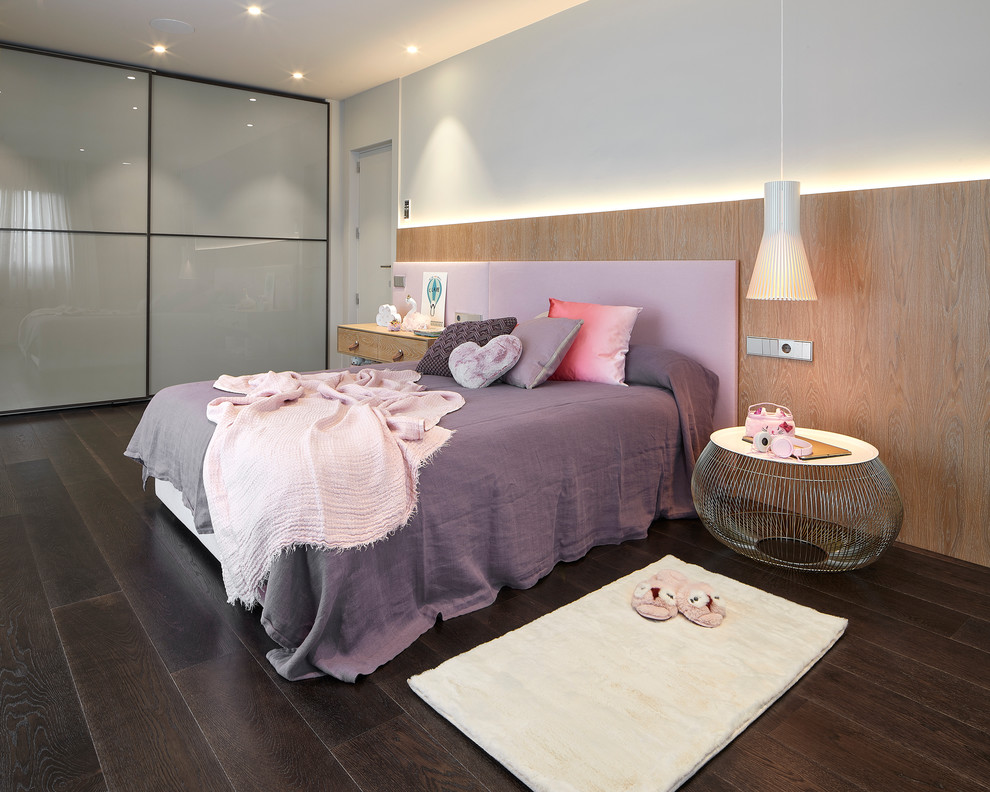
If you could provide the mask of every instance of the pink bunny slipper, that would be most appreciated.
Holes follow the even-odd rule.
[[[678,613],[677,594],[678,589],[687,582],[686,576],[672,569],[662,569],[650,578],[638,584],[633,593],[631,605],[640,615],[648,619],[662,621],[669,619]]]
[[[726,614],[726,609],[721,603],[719,595],[706,583],[685,580],[678,588],[676,594],[677,609],[689,620],[704,627],[716,627],[721,624]]]

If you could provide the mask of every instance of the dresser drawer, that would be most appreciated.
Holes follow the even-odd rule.
[[[342,327],[338,327],[337,338],[337,351],[343,354],[376,360],[380,360],[379,345],[379,334]]]
[[[380,336],[379,341],[379,359],[383,362],[396,362],[404,360],[418,360],[424,355],[433,339],[421,338],[410,338],[395,336]]]

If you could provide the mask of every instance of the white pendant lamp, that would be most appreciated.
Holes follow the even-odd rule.
[[[764,232],[747,294],[747,299],[807,301],[818,300],[800,231],[800,200],[799,181],[783,181],[783,60],[783,0],[780,2],[780,54],[780,118],[781,180],[765,183],[764,206]]]
[[[764,208],[764,232],[746,299],[775,300],[818,300],[810,270],[807,256],[800,232],[800,204],[799,181],[774,181],[765,183]]]

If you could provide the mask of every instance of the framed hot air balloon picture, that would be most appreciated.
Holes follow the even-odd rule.
[[[445,325],[445,308],[447,285],[447,272],[425,272],[423,278],[423,296],[420,311],[430,319],[430,329],[442,329]]]

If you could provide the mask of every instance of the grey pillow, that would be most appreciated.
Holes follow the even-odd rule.
[[[421,359],[415,368],[419,372],[425,374],[452,377],[448,362],[450,353],[461,344],[470,341],[481,347],[497,336],[510,334],[517,323],[516,317],[504,317],[495,319],[459,322],[447,326]]]
[[[583,324],[582,319],[539,317],[518,324],[511,334],[519,338],[522,343],[522,354],[517,364],[503,376],[503,381],[514,386],[529,389],[537,387],[552,375],[572,344]]]

